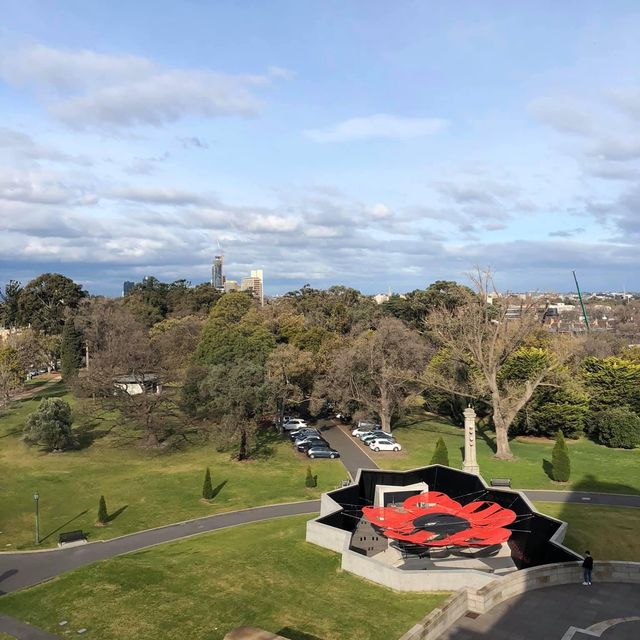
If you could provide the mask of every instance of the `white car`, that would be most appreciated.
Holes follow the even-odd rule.
[[[351,435],[355,437],[358,437],[366,433],[370,433],[372,431],[381,429],[381,426],[377,424],[368,422],[360,422],[356,428],[352,430]]]
[[[289,420],[283,423],[283,429],[287,431],[291,431],[299,429],[308,427],[307,423],[303,419],[297,418],[290,418]]]
[[[399,451],[402,449],[401,445],[397,442],[387,439],[383,438],[379,438],[372,441],[369,445],[370,448],[376,452],[383,451]]]

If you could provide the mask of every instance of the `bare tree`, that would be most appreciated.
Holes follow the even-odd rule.
[[[530,399],[538,386],[551,383],[555,374],[574,353],[578,345],[578,340],[570,336],[547,334],[541,337],[541,328],[536,299],[523,299],[497,295],[490,271],[478,271],[472,278],[477,293],[469,292],[464,303],[452,309],[442,307],[430,313],[425,322],[430,335],[441,348],[440,356],[427,368],[424,383],[454,393],[479,398],[490,397],[493,422],[496,434],[497,458],[510,460],[513,456],[509,445],[508,431],[518,413]],[[505,375],[508,367],[517,355],[527,361],[520,366],[518,375]],[[465,376],[449,376],[452,367],[464,366]],[[531,350],[521,349],[534,344],[539,346]],[[536,334],[540,339],[536,342],[531,341]]]
[[[402,408],[407,398],[419,390],[417,380],[426,363],[427,347],[421,336],[396,318],[384,317],[376,321],[374,328],[367,330],[348,340],[346,345],[336,350],[330,367],[315,391],[315,395],[331,398],[344,406],[354,402],[367,412],[378,414],[383,429],[390,430],[392,419]]]

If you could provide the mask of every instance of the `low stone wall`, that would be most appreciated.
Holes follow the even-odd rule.
[[[470,612],[481,614],[486,613],[495,606],[511,598],[532,590],[565,584],[580,583],[582,579],[582,570],[580,561],[540,566],[515,572],[503,577],[498,578],[478,589],[462,589],[448,599],[442,607],[435,609],[400,638],[400,640],[435,640],[461,617]],[[594,582],[608,582],[640,584],[640,563],[611,561],[598,561],[595,565],[593,577]]]
[[[558,585],[582,582],[582,570],[580,562],[570,562],[534,567],[529,569],[518,571],[468,594],[469,611],[482,614],[508,599],[528,591]],[[593,577],[595,582],[619,582],[640,584],[640,563],[608,561],[597,561],[595,565]]]
[[[401,637],[400,640],[435,640],[459,619],[468,612],[468,601],[467,597],[468,593],[467,589],[462,589],[450,597],[442,606],[431,611],[421,622],[417,624]]]
[[[344,549],[348,548],[351,532],[341,530],[334,527],[317,522],[317,520],[311,520],[307,522],[306,531],[306,541],[342,554]]]
[[[398,591],[414,592],[455,591],[466,587],[479,588],[495,580],[495,575],[486,572],[463,569],[435,570],[431,571],[421,570],[403,570],[345,548],[342,551],[342,569],[359,576]]]

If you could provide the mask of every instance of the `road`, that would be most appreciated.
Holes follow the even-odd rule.
[[[95,542],[70,548],[36,552],[15,553],[11,552],[0,553],[0,594],[8,593],[37,584],[71,570],[111,557],[128,553],[159,544],[219,529],[286,516],[317,513],[320,509],[320,501],[309,501],[266,506],[219,514],[131,534],[107,541]]]

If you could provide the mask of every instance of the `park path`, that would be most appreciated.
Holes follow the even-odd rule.
[[[59,636],[56,636],[36,627],[11,617],[0,614],[0,632],[6,633],[19,640],[59,640]]]
[[[41,385],[35,386],[32,388],[23,389],[14,395],[11,396],[10,401],[13,402],[30,398],[41,392],[49,387],[54,385],[62,380],[61,375],[58,373],[51,378],[46,381]]]

